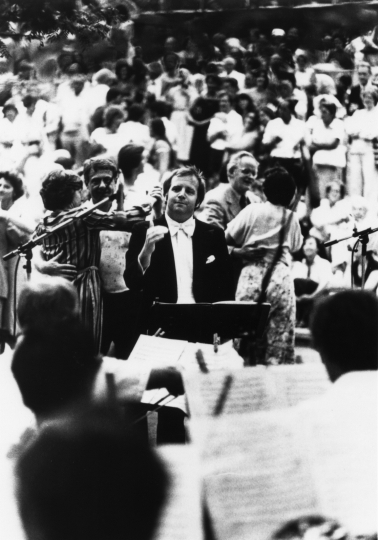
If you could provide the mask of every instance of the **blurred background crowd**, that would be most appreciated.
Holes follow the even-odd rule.
[[[2,213],[0,217],[0,251],[3,255],[28,238],[45,212],[39,193],[45,175],[55,169],[72,169],[81,174],[84,160],[98,156],[116,160],[121,148],[130,143],[142,148],[144,157],[131,191],[145,195],[162,183],[170,171],[180,165],[194,164],[205,174],[208,191],[227,181],[227,164],[234,153],[249,151],[259,163],[259,172],[253,188],[255,200],[265,201],[261,185],[264,173],[271,166],[282,165],[289,171],[303,195],[296,209],[305,241],[292,263],[292,275],[296,281],[297,307],[297,325],[308,325],[308,307],[315,298],[327,292],[351,287],[352,277],[357,287],[361,280],[361,262],[358,252],[351,263],[352,243],[344,242],[327,249],[322,245],[324,241],[343,237],[374,224],[377,218],[378,184],[378,28],[351,40],[339,27],[319,38],[317,48],[310,47],[298,27],[261,29],[253,27],[242,36],[217,32],[176,37],[173,29],[155,49],[155,57],[151,58],[151,43],[145,40],[149,61],[144,58],[144,45],[134,38],[134,25],[126,6],[120,6],[123,22],[114,30],[112,56],[83,54],[74,38],[49,47],[41,53],[36,45],[6,40],[11,56],[0,60],[0,196]],[[3,328],[12,328],[13,322],[15,263],[0,259],[0,321]],[[368,246],[367,289],[376,290],[378,283],[378,245],[372,238]],[[24,270],[19,267],[18,290],[22,288]],[[130,152],[127,159],[137,163],[139,158]],[[18,226],[5,219],[5,215],[18,220]]]

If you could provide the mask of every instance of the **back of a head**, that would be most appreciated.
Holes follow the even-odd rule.
[[[64,416],[42,427],[36,439],[21,455],[16,470],[18,485],[18,503],[21,517],[28,539],[45,538],[52,540],[150,540],[153,535],[161,509],[166,497],[169,481],[166,471],[155,453],[146,445],[139,444],[128,435],[123,424],[110,411],[99,410]]]
[[[77,320],[79,316],[79,305],[77,291],[71,283],[64,278],[53,277],[37,282],[28,282],[21,292],[18,304],[18,318],[20,326],[22,330],[35,331],[44,330],[52,326],[61,324],[73,319]]]
[[[95,354],[92,336],[78,320],[67,323],[48,327],[44,330],[38,330],[26,331],[17,343],[12,362],[12,372],[21,392],[24,403],[38,417],[48,417],[72,403],[89,399],[94,379],[100,365],[100,361]]]
[[[294,181],[290,174],[282,167],[274,167],[265,171],[265,178],[263,186],[263,189],[268,201],[274,205],[284,206],[288,206],[292,200],[296,192],[296,186]]]
[[[378,341],[377,337],[378,319],[378,298],[370,292],[349,290],[337,293],[318,302],[314,311],[311,323],[311,328],[314,346],[320,353],[327,368],[331,364],[337,367],[340,374],[352,371],[378,370]]]

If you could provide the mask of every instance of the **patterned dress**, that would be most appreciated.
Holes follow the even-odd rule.
[[[273,261],[280,242],[281,230],[284,225],[286,232],[283,244],[282,254],[273,271],[266,293],[266,302],[271,304],[268,322],[263,338],[258,343],[255,351],[258,363],[273,365],[294,363],[295,300],[294,285],[289,266],[289,253],[300,249],[303,240],[297,216],[290,211],[269,202],[259,204],[250,204],[239,213],[234,220],[229,223],[226,235],[232,238],[236,246],[256,248],[263,248],[266,252],[263,260],[252,262],[245,261],[239,280],[236,293],[236,300],[243,301],[257,301],[261,291],[262,281]]]
[[[60,264],[71,264],[77,268],[77,276],[73,282],[78,292],[82,321],[92,332],[96,346],[96,350],[100,349],[102,325],[102,306],[100,277],[98,271],[101,253],[100,236],[100,230],[113,230],[117,228],[110,215],[96,209],[90,214],[72,223],[43,240],[42,251],[45,259],[49,260],[61,253],[59,260]],[[80,208],[73,209],[45,217],[36,228],[33,237],[41,235],[76,214]]]

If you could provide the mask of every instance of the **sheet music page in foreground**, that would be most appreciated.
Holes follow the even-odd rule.
[[[281,407],[287,407],[294,406],[306,400],[315,398],[324,394],[330,388],[331,384],[324,364],[297,364],[295,365],[281,365],[268,367],[268,370],[274,377],[277,399]]]
[[[167,503],[160,520],[158,528],[153,540],[203,540],[201,500],[201,486],[198,451],[192,446],[174,445],[160,447],[157,452],[165,463],[172,482],[169,492]]]
[[[218,540],[238,540],[242,539],[264,540],[285,521],[306,514],[319,512],[319,508],[309,465],[302,448],[300,433],[295,428],[295,423],[287,418],[288,411],[272,411],[258,413],[224,416],[207,422],[207,437],[203,452],[205,480],[205,493],[211,516]]]

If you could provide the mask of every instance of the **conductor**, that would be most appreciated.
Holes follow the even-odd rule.
[[[143,290],[141,325],[142,332],[146,327],[149,308],[156,299],[166,303],[213,303],[226,300],[234,300],[232,271],[230,260],[223,230],[216,226],[202,222],[194,218],[194,213],[203,201],[205,193],[205,183],[202,174],[194,167],[189,166],[176,169],[164,184],[164,194],[166,198],[166,214],[152,223],[144,222],[136,225],[133,230],[126,259],[125,281],[130,290]]]

